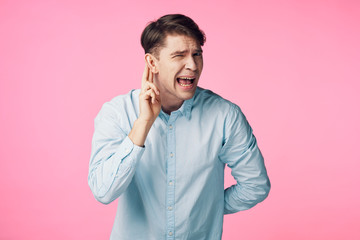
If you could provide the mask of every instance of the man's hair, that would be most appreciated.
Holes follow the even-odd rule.
[[[155,21],[150,22],[146,27],[142,33],[141,38],[141,44],[145,51],[145,54],[149,53],[157,55],[160,47],[164,46],[167,35],[176,34],[181,35],[185,35],[194,38],[202,47],[206,40],[206,38],[204,33],[192,19],[184,15],[180,14],[168,14],[170,15],[165,15]]]

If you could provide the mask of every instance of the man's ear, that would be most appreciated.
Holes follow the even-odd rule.
[[[146,53],[145,55],[145,59],[146,63],[150,70],[154,73],[158,73],[158,69],[157,64],[158,66],[158,59],[157,61],[156,57],[149,53]]]

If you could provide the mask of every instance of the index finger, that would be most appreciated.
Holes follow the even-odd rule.
[[[146,81],[148,81],[149,69],[146,63],[145,62],[145,67],[142,78],[142,89],[145,85]]]
[[[148,80],[149,82],[153,83],[153,72],[148,68],[149,69]]]

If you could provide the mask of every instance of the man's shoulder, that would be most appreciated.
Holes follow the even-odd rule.
[[[201,105],[209,109],[209,108],[213,108],[225,110],[231,110],[229,109],[239,108],[236,104],[224,98],[218,94],[208,89],[203,89],[205,88],[198,87],[198,91],[197,95],[195,99],[195,104]]]
[[[197,94],[196,99],[194,104],[196,111],[199,115],[198,116],[206,118],[208,123],[212,119],[218,122],[216,123],[223,122],[228,126],[230,126],[235,123],[240,124],[247,120],[241,109],[238,105],[234,103],[211,91],[211,90],[199,88]]]
[[[108,103],[110,103],[116,105],[120,105],[132,102],[135,100],[137,100],[140,92],[140,89],[133,89],[128,92],[129,93],[118,95],[112,98]]]
[[[140,90],[138,89],[133,89],[128,92],[128,93],[115,96],[110,100],[104,103],[102,107],[102,111],[105,112],[114,114],[118,115],[119,114],[123,115],[125,113],[130,113],[137,112],[138,110],[138,98]]]

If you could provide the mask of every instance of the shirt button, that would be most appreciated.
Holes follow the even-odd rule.
[[[169,186],[172,186],[173,185],[173,181],[169,181]]]
[[[171,231],[167,234],[170,236],[174,235],[173,234]]]
[[[169,211],[172,211],[173,208],[170,206],[168,208]]]
[[[170,131],[173,127],[171,124],[169,127]]]
[[[127,148],[125,148],[125,152],[128,153],[129,153],[130,150]]]
[[[170,157],[173,157],[173,153],[170,153]]]

